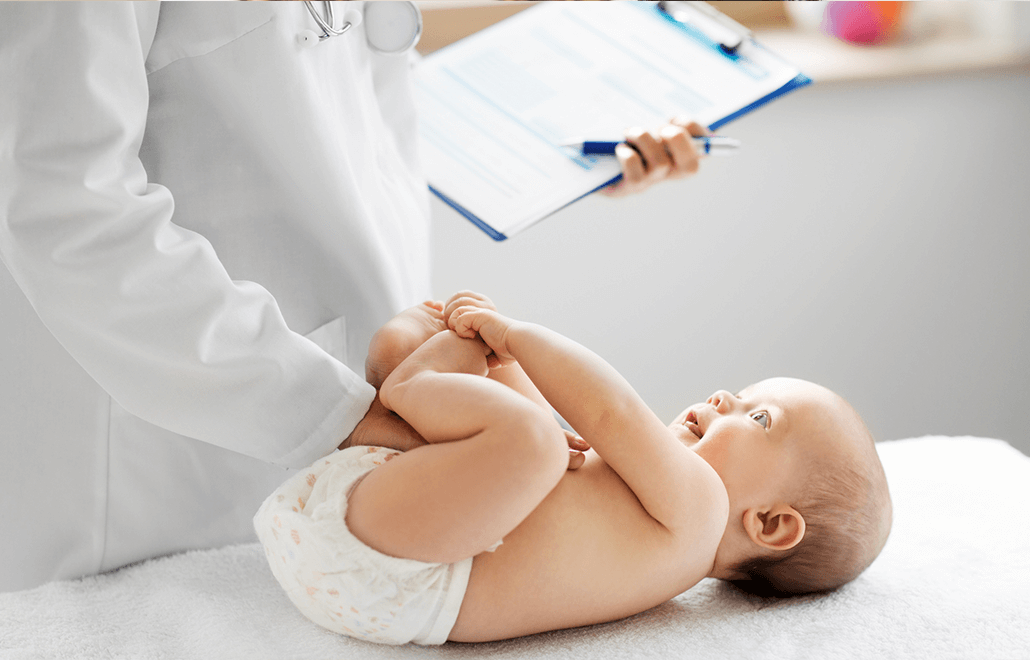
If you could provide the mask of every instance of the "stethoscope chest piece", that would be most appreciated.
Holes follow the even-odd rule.
[[[408,51],[418,42],[422,31],[422,19],[420,11],[413,2],[365,2],[363,13],[349,7],[344,13],[341,27],[337,28],[333,10],[333,2],[322,2],[323,12],[317,12],[312,1],[304,1],[307,9],[321,31],[321,35],[313,30],[305,30],[298,35],[298,42],[304,46],[311,46],[335,36],[340,36],[359,24],[364,23],[367,43],[371,49],[382,54],[400,54]]]
[[[365,29],[367,41],[372,49],[383,54],[400,54],[406,52],[417,44],[422,32],[422,19],[420,11],[413,2],[368,2],[365,6]]]

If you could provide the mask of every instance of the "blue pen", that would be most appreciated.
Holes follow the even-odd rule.
[[[693,137],[692,140],[699,153],[705,155],[734,155],[742,148],[739,140],[721,136],[712,136],[710,137]],[[559,146],[576,148],[584,155],[614,155],[616,146],[624,142],[612,141],[596,141],[575,139],[563,142]]]

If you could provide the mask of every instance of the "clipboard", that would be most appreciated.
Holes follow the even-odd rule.
[[[786,93],[812,83],[800,70],[759,44],[747,29],[703,2],[653,2],[567,3],[543,2],[421,59],[414,72],[422,158],[431,192],[497,241],[505,240],[579,199],[617,180],[622,175],[616,158],[583,155],[561,144],[575,137],[620,141],[627,126],[658,128],[675,116],[685,114],[714,130]]]

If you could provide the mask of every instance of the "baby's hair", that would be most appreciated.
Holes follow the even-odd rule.
[[[868,441],[862,449],[864,454],[857,465],[840,459],[832,465],[815,466],[804,488],[802,497],[794,506],[805,520],[806,530],[803,538],[793,549],[772,555],[762,554],[745,560],[735,569],[749,578],[730,581],[745,592],[768,597],[785,597],[832,590],[854,579],[870,565],[885,544],[892,523],[892,507],[885,475],[871,436],[866,429]]]

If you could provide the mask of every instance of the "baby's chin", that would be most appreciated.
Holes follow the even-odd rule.
[[[698,445],[696,444],[687,448],[692,451],[699,456],[719,475],[720,479],[724,480],[719,467],[711,462],[705,455],[698,450]]]

